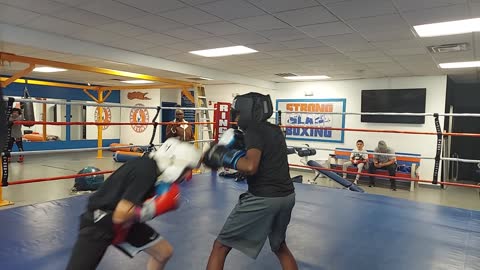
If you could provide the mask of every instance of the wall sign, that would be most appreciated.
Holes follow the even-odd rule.
[[[102,121],[100,122],[107,123],[111,123],[112,117],[111,109],[108,107],[102,107],[103,109]],[[94,115],[95,122],[98,122],[97,118],[98,119],[99,108],[98,106],[95,110]],[[109,128],[109,125],[103,125],[101,129],[105,130]]]
[[[281,125],[292,126],[305,126],[307,127],[285,127],[286,139],[316,141],[325,142],[344,143],[344,130],[334,130],[322,129],[322,127],[329,128],[345,128],[345,114],[322,114],[326,112],[345,112],[346,106],[346,99],[277,99],[276,104],[276,109],[282,112],[281,117],[282,121]],[[318,127],[313,129],[307,126]],[[278,113],[277,115],[277,124],[278,122]]]
[[[144,93],[136,91],[134,92],[128,92],[127,97],[130,100],[136,99],[143,100],[150,100],[152,99],[146,96],[148,93],[146,92]]]
[[[136,104],[135,106],[140,107],[138,108],[132,108],[130,111],[130,122],[133,123],[131,126],[134,131],[138,133],[142,133],[146,130],[148,126],[146,125],[137,125],[134,123],[148,123],[149,121],[149,114],[148,110],[143,107],[146,107],[142,104]]]

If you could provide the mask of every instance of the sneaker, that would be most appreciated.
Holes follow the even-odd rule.
[[[343,177],[344,179],[348,177],[347,176],[346,174],[343,174]]]
[[[19,156],[19,158],[17,162],[19,163],[23,163],[24,159],[24,157],[23,156]]]
[[[358,184],[358,180],[355,180],[354,183],[356,186]]]

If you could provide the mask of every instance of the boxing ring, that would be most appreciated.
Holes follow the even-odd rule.
[[[415,202],[362,192],[361,188],[339,176],[346,171],[322,166],[314,161],[303,164],[288,164],[292,167],[318,171],[339,185],[340,189],[295,183],[297,201],[288,231],[287,242],[298,262],[300,269],[420,269],[451,269],[480,270],[480,212],[476,211]],[[37,269],[64,269],[78,232],[78,218],[84,209],[89,195],[79,195],[73,197],[8,209],[0,210],[0,270]],[[175,252],[166,269],[205,269],[212,244],[240,194],[247,189],[246,184],[201,171],[191,181],[182,183],[182,203],[179,209],[161,216],[149,223],[174,245]],[[105,123],[99,116],[95,122],[14,121],[18,125],[96,125],[99,131],[98,148],[15,152],[2,152],[2,184],[0,188],[0,206],[14,203],[2,198],[2,186],[26,185],[34,183],[113,173],[111,168],[92,173],[63,175],[28,179],[9,179],[7,157],[96,151],[100,158],[103,150],[110,150],[116,147],[101,147],[102,136],[101,129],[103,125],[132,125],[133,123]],[[451,186],[480,190],[480,186],[446,181],[438,172],[439,162],[453,160],[461,162],[479,163],[480,161],[445,157],[441,155],[442,137],[451,136],[480,137],[480,134],[456,133],[443,132],[439,129],[430,132],[344,128],[299,125],[284,123],[277,119],[281,128],[303,128],[358,132],[397,133],[412,135],[437,136],[436,156],[415,156],[414,158],[435,160],[436,173],[432,179],[396,177],[385,177],[406,181],[426,183],[443,188]],[[281,266],[266,244],[256,262],[234,250],[227,259],[226,269],[277,269]],[[142,253],[132,260],[111,246],[98,269],[137,269],[145,265],[148,256]],[[7,99],[11,111],[13,102],[29,102],[107,107],[136,108],[132,106],[104,104],[104,101],[114,87],[82,86],[85,93],[90,89],[98,92],[97,103],[65,102],[12,98]],[[227,113],[220,108],[231,104],[219,102],[215,105],[213,122],[193,122],[188,124],[204,126],[214,125],[214,140],[218,139],[224,129],[229,127],[231,119],[223,118]],[[160,87],[173,88],[180,85],[183,93],[191,86],[178,81],[161,80],[161,78],[147,77],[158,82],[171,84],[152,85],[148,88]],[[149,143],[130,146],[151,148],[159,145],[153,140],[157,126],[169,124],[156,121],[155,116],[152,122],[134,124],[154,126],[154,131]],[[450,116],[480,117],[480,114],[429,114],[422,115],[435,118],[437,124],[439,115]],[[156,111],[157,117],[162,109],[203,110],[198,108],[142,107]],[[308,152],[312,149],[331,152],[336,150],[328,147],[307,147]],[[289,145],[299,154],[304,147],[289,141]],[[209,143],[210,139],[191,141],[198,145]],[[34,64],[47,63],[54,66],[60,62],[43,62],[36,59]],[[99,70],[104,74],[116,75],[112,70]],[[354,112],[343,112],[342,115],[362,115]],[[137,74],[122,74],[137,78],[145,78]],[[361,172],[362,176],[382,176]],[[0,53],[0,57],[12,57]],[[19,75],[7,81],[13,82]],[[141,85],[132,89],[143,89]],[[277,111],[278,119],[282,113]]]
[[[338,270],[363,269],[419,270],[430,269],[480,269],[480,212],[413,202],[389,197],[309,185],[296,184],[296,204],[287,234],[287,241],[302,270],[334,269]],[[9,209],[0,212],[0,270],[30,269],[41,270],[64,269],[77,234],[78,217],[83,211],[88,195],[81,195],[66,199]],[[148,222],[174,245],[174,255],[165,269],[205,269],[212,244],[223,223],[236,202],[240,193],[246,190],[246,185],[209,174],[194,175],[191,181],[182,183],[181,208]],[[225,269],[279,269],[279,263],[266,244],[256,262],[234,250],[227,259]],[[133,259],[128,258],[115,248],[111,246],[98,269],[114,269],[137,270],[146,263],[147,256],[143,253]]]

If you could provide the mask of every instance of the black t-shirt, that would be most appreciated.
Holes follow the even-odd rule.
[[[96,209],[101,209],[107,211],[113,211],[120,200],[124,199],[129,201],[136,205],[141,205],[146,199],[154,194],[154,187],[158,177],[157,168],[155,161],[145,156],[140,158],[129,161],[116,170],[104,183],[89,199],[87,208],[92,211]]]
[[[247,176],[248,189],[253,195],[263,197],[283,197],[292,194],[295,190],[290,176],[287,153],[287,145],[282,131],[278,126],[268,123],[260,123],[248,128],[245,133],[244,138],[247,151],[253,148],[260,150],[262,154],[259,166],[256,174]]]

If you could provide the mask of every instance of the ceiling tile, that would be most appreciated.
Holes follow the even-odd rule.
[[[309,7],[318,6],[318,2],[314,0],[297,0],[293,1],[289,0],[250,0],[251,3],[269,12],[273,13],[290,10],[297,9],[305,8]]]
[[[345,35],[340,35],[323,37],[319,38],[325,44],[344,52],[349,51],[354,51],[371,50],[374,48],[369,44],[370,43],[358,34],[347,34]]]
[[[423,54],[425,55],[410,55],[396,56],[392,56],[393,59],[401,64],[412,64],[414,65],[424,63],[433,63],[433,59],[431,55],[427,54]]]
[[[152,31],[126,23],[122,22],[114,22],[116,23],[112,23],[103,25],[96,27],[102,30],[111,32],[123,35],[127,37],[133,37],[150,34]]]
[[[244,1],[234,0],[223,0],[209,3],[204,5],[200,5],[197,7],[211,14],[219,17],[225,20],[230,20],[249,17],[258,16],[266,13],[260,9],[249,3]]]
[[[401,29],[405,29],[409,30],[410,28],[406,21],[398,14],[391,14],[387,15],[384,15],[372,17],[362,18],[347,20],[347,23],[353,28],[358,31],[363,33],[376,32],[381,32],[394,30]]]
[[[190,27],[186,27],[188,28],[179,28],[171,30],[165,31],[164,33],[171,36],[181,39],[185,40],[189,40],[202,39],[207,38],[213,36],[213,35],[207,32]]]
[[[261,15],[263,16],[259,16],[246,18],[234,20],[232,22],[236,24],[252,31],[259,31],[266,30],[279,29],[289,27],[288,25],[281,21],[270,15]]]
[[[367,57],[355,58],[355,60],[361,63],[390,63],[395,61],[391,58],[386,56],[382,57]]]
[[[475,59],[473,50],[468,50],[470,51],[459,52],[443,53],[431,54],[438,63],[450,62],[465,61],[474,61]]]
[[[21,45],[14,44],[0,41],[0,51],[2,51],[17,54],[22,55],[26,53],[32,53],[36,51],[38,51],[38,49],[33,47]]]
[[[412,39],[416,38],[412,31],[408,29],[407,29],[402,30],[383,31],[373,32],[360,32],[365,38],[366,39],[373,42],[388,41],[399,40]]]
[[[195,5],[206,4],[204,3],[214,2],[218,0],[182,0],[182,2],[184,2],[188,4]]]
[[[307,39],[302,39],[287,41],[281,42],[281,44],[291,49],[295,49],[310,48],[317,47],[323,45],[321,42],[315,39],[309,38],[305,38]]]
[[[186,7],[184,8],[178,9],[158,14],[161,16],[170,19],[174,21],[180,22],[184,24],[191,25],[203,24],[208,23],[220,21],[221,19],[215,16],[209,14],[196,8],[190,7]]]
[[[336,15],[345,20],[356,18],[368,17],[386,14],[393,14],[397,13],[395,8],[391,2],[392,1],[378,0],[364,0],[360,1],[356,0],[351,0],[345,1],[327,4],[326,5],[329,9],[332,12]]]
[[[466,0],[393,0],[400,11],[404,12],[407,11],[411,11],[436,7],[447,6],[457,4],[466,4]]]
[[[54,14],[60,10],[69,7],[61,3],[56,2],[49,0],[0,0],[0,3],[8,4],[8,5],[27,10],[42,14]]]
[[[338,51],[331,47],[327,46],[323,46],[319,47],[307,48],[300,49],[298,50],[305,54],[309,55],[317,55],[338,53]]]
[[[395,49],[384,49],[385,53],[392,56],[413,55],[418,55],[427,54],[427,50],[424,48],[397,48]]]
[[[104,0],[100,1],[87,2],[79,6],[79,8],[86,10],[105,16],[122,21],[129,20],[127,19],[141,17],[149,15],[149,14],[136,8],[128,6],[124,4],[110,0]]]
[[[170,60],[183,62],[188,63],[194,62],[198,60],[203,58],[203,57],[192,54],[186,53],[182,53],[184,54],[179,54],[168,56],[165,57],[165,58]]]
[[[100,43],[103,44],[125,39],[125,37],[118,34],[113,33],[100,30],[93,28],[89,28],[89,29],[70,35],[70,36],[84,41],[88,41],[96,43]]]
[[[353,33],[352,29],[342,22],[333,22],[331,23],[325,23],[299,27],[300,30],[304,32],[308,35],[314,37],[330,36],[335,35],[339,35]]]
[[[179,1],[175,0],[160,0],[162,1],[154,0],[117,0],[117,1],[133,7],[135,7],[151,13],[157,13],[166,11],[180,8],[185,7],[185,4]]]
[[[110,42],[104,45],[108,46],[123,49],[134,52],[144,50],[150,48],[155,47],[155,44],[149,43],[147,42],[134,39],[124,39],[120,41]]]
[[[264,43],[252,44],[247,47],[249,47],[258,51],[269,52],[267,51],[283,50],[287,49],[287,47],[279,43],[267,42],[268,43]]]
[[[1,4],[0,5],[0,22],[1,22],[13,25],[19,25],[24,24],[37,17],[40,16],[38,13],[36,13],[29,11]]]
[[[152,47],[154,48],[149,48],[145,50],[140,51],[140,53],[149,55],[157,57],[162,57],[169,56],[182,53],[182,51],[177,50],[169,48],[163,47]]]
[[[252,44],[268,42],[270,41],[266,38],[257,34],[249,32],[245,32],[247,33],[241,33],[229,35],[221,36],[224,38],[232,42],[245,45]]]
[[[468,8],[464,5],[452,5],[450,6],[442,7],[427,9],[422,9],[403,13],[404,18],[413,26],[417,25],[449,21],[463,19],[468,18]]]
[[[301,26],[315,24],[330,22],[338,21],[339,20],[328,11],[324,8],[320,6],[313,7],[302,9],[288,11],[274,14],[278,18],[294,26]]]
[[[86,26],[70,22],[55,18],[46,16],[40,16],[30,21],[26,24],[24,26],[34,29],[57,34],[66,35],[72,34],[77,32],[84,31],[88,29]]]
[[[55,0],[53,1],[61,3],[71,6],[77,6],[85,3],[91,1],[95,1],[93,0]]]
[[[307,38],[309,37],[305,34],[295,29],[291,28],[287,28],[285,29],[281,29],[262,31],[258,33],[262,35],[273,41],[286,41]]]
[[[114,22],[114,20],[110,18],[103,16],[84,10],[72,7],[68,7],[59,11],[52,15],[52,16],[69,21],[81,24],[88,26],[97,26],[106,24]]]
[[[289,49],[291,50],[281,50],[268,52],[268,54],[276,57],[280,57],[295,56],[303,55],[303,53],[297,50]]]
[[[354,59],[358,58],[362,58],[366,57],[371,58],[380,57],[384,57],[385,55],[382,51],[378,50],[372,50],[370,51],[365,51],[349,52],[345,52],[345,55]]]
[[[135,37],[137,39],[146,41],[154,44],[163,45],[176,43],[184,41],[183,40],[170,36],[158,33],[150,33],[152,34],[148,34]]]
[[[223,21],[221,22],[216,22],[205,24],[195,25],[194,27],[203,31],[205,31],[211,33],[215,35],[226,35],[247,32],[247,30],[243,28],[229,22]]]
[[[417,48],[421,48],[423,47],[422,43],[418,40],[396,40],[394,41],[393,41],[372,42],[373,45],[380,48],[393,49],[400,49]]]
[[[191,51],[198,50],[206,49],[206,47],[200,45],[190,41],[185,41],[183,42],[168,44],[164,45],[164,47],[172,48],[173,49],[180,50],[183,52],[187,52]]]
[[[208,48],[218,48],[232,46],[238,45],[236,44],[223,38],[219,37],[208,37],[210,38],[195,40],[196,45],[197,44],[199,44]]]
[[[149,15],[145,16],[129,19],[125,22],[127,22],[134,25],[145,28],[154,32],[161,32],[167,30],[178,28],[185,27],[185,25],[156,15]]]

